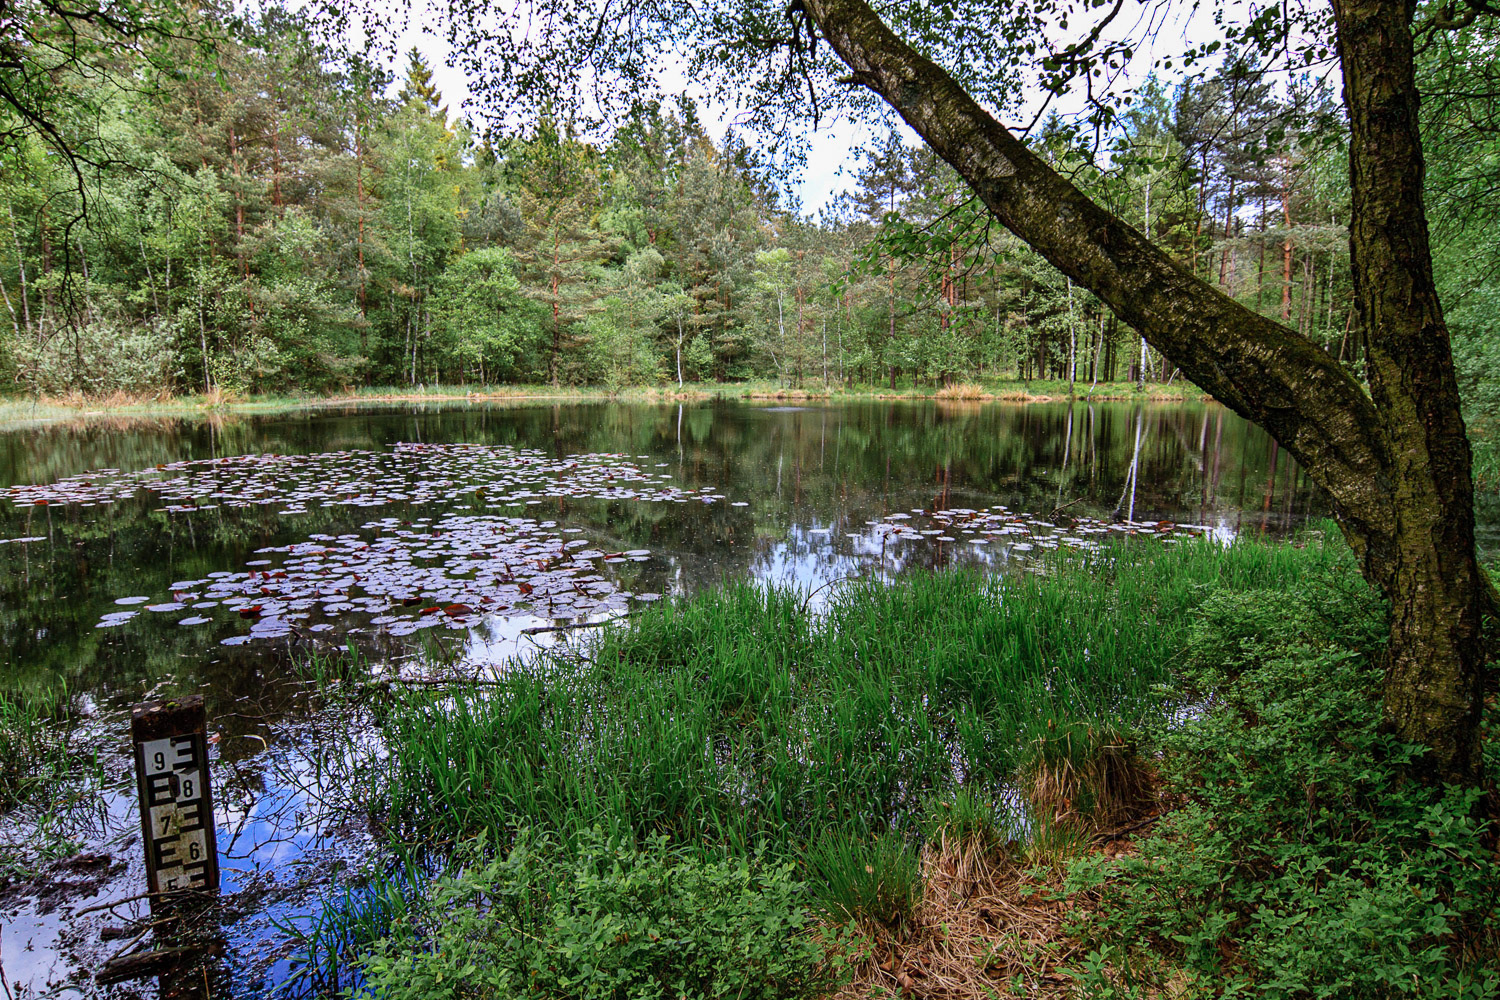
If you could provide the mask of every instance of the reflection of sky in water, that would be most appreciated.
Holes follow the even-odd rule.
[[[326,719],[300,717],[282,689],[298,621],[280,615],[308,613],[306,633],[344,614],[338,594],[250,594],[280,585],[257,576],[305,556],[308,543],[348,551],[382,534],[427,530],[454,516],[459,539],[488,547],[489,517],[525,518],[533,527],[515,544],[589,554],[609,597],[488,613],[434,612],[424,619],[419,605],[363,606],[364,618],[316,633],[340,641],[352,637],[366,656],[415,676],[431,668],[411,651],[440,637],[454,669],[481,674],[508,660],[588,633],[536,631],[578,619],[599,621],[652,599],[745,578],[813,593],[812,607],[825,606],[843,580],[954,566],[1004,572],[1034,564],[1050,545],[1082,547],[1131,528],[1160,544],[1158,519],[1199,526],[1217,540],[1284,530],[1323,509],[1301,473],[1259,433],[1220,408],[1093,405],[958,407],[868,405],[764,408],[715,404],[333,414],[312,419],[269,418],[225,426],[182,424],[72,438],[62,429],[1,438],[0,483],[61,487],[16,491],[0,511],[0,620],[15,668],[62,680],[105,708],[139,699],[147,689],[206,690],[221,740],[214,768],[223,887],[249,910],[226,926],[234,993],[289,974],[288,959],[264,954],[280,936],[272,921],[301,923],[370,844],[345,774],[355,732],[328,733]],[[9,983],[38,988],[102,961],[120,947],[97,939],[107,912],[66,920],[66,911],[131,895],[144,883],[133,794],[109,797],[109,824],[85,838],[85,851],[107,851],[130,866],[99,893],[46,915],[22,902],[1,915],[0,951]],[[465,550],[440,553],[453,580],[432,589],[452,603],[481,602]],[[119,481],[173,483],[151,502],[79,474],[107,466],[122,469]],[[567,585],[551,565],[492,587]],[[234,599],[274,605],[276,625],[239,617]],[[576,480],[576,490],[537,484],[536,469]],[[200,581],[196,600],[174,600],[173,583]],[[412,567],[441,547],[414,540]],[[423,622],[404,643],[385,626]],[[223,592],[216,607],[200,607],[211,581]],[[232,648],[218,643],[249,633],[262,636]],[[237,485],[222,474],[229,466],[246,473]],[[293,455],[279,464],[256,453]]]

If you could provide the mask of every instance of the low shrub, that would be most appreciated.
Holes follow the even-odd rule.
[[[1493,997],[1500,989],[1500,894],[1492,831],[1480,811],[1481,790],[1451,786],[1434,789],[1409,779],[1405,767],[1422,751],[1380,731],[1379,603],[1336,568],[1285,590],[1214,594],[1198,609],[1182,684],[1203,697],[1197,713],[1157,731],[1167,792],[1180,803],[1133,856],[1112,860],[1093,855],[1071,862],[1070,889],[1101,895],[1091,928],[1097,947],[1082,975],[1086,994],[1119,996],[1186,976],[1217,995],[1277,997]]]
[[[846,952],[840,939],[818,935],[804,884],[794,877],[792,864],[771,865],[760,855],[726,861],[695,857],[656,836],[635,847],[597,833],[578,839],[576,851],[563,851],[547,838],[521,833],[503,856],[486,859],[482,842],[457,856],[457,874],[437,880],[420,904],[399,920],[392,935],[378,943],[362,964],[368,992],[385,1000],[496,1000],[536,996],[604,1000],[687,998],[749,1000],[794,1000],[821,995],[836,985]]]

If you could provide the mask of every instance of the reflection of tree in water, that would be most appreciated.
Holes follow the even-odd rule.
[[[897,512],[1004,504],[1016,511],[1108,518],[1113,515],[1213,524],[1225,531],[1278,531],[1319,510],[1319,500],[1300,473],[1263,433],[1216,406],[1079,403],[1020,406],[882,404],[763,408],[732,404],[463,407],[315,412],[213,421],[148,421],[127,426],[61,425],[0,436],[0,473],[11,482],[49,482],[93,468],[141,469],[177,461],[261,452],[287,454],[386,448],[399,441],[464,442],[540,449],[553,457],[603,452],[627,454],[648,471],[671,473],[677,486],[723,493],[727,500],[715,504],[561,499],[525,508],[525,515],[583,527],[596,544],[612,549],[649,548],[649,562],[621,566],[621,585],[640,593],[690,590],[753,573],[813,584],[849,572],[994,560],[961,545],[909,543],[872,553],[867,523]],[[205,683],[218,701],[274,710],[287,645],[217,646],[224,623],[197,628],[146,620],[114,630],[93,627],[115,598],[135,594],[166,597],[173,582],[241,569],[256,549],[303,541],[311,534],[359,533],[371,511],[331,506],[283,516],[266,507],[164,513],[147,497],[106,507],[56,506],[0,510],[0,537],[42,537],[42,543],[0,545],[0,628],[12,684],[35,685],[65,678],[73,689],[127,701],[160,684],[183,691]],[[384,656],[409,647],[361,634],[370,654]],[[381,516],[435,516],[440,508],[391,505]]]

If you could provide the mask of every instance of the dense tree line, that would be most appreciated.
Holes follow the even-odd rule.
[[[792,386],[946,384],[986,376],[1077,381],[1172,380],[1179,374],[1108,310],[987,218],[948,164],[894,134],[864,154],[851,189],[814,219],[787,202],[751,150],[732,137],[716,142],[687,102],[649,108],[605,139],[586,138],[553,118],[519,134],[484,133],[450,113],[415,49],[399,83],[361,59],[320,49],[299,19],[274,9],[225,33],[214,54],[218,72],[158,74],[139,89],[82,73],[67,79],[107,155],[67,162],[36,136],[6,145],[0,165],[0,284],[8,327],[0,337],[0,369],[15,390],[38,393],[323,391],[360,385],[539,383],[618,386],[761,378]],[[1249,61],[1235,61],[1169,89],[1153,81],[1138,92],[1112,145],[1086,147],[1056,118],[1039,128],[1033,143],[1047,158],[1200,275],[1355,367],[1363,354],[1348,278],[1348,175],[1340,108],[1325,80],[1272,78]],[[1494,232],[1455,209],[1448,288],[1459,303],[1460,360],[1476,378],[1489,368],[1481,248]],[[1481,180],[1456,162],[1438,176],[1462,175],[1435,197],[1480,197]]]

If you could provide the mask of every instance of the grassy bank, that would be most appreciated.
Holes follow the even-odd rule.
[[[1228,562],[1214,546],[1189,545],[1170,552],[1156,547],[1077,557],[1062,571],[982,579],[962,574],[918,575],[898,585],[844,586],[826,617],[813,617],[797,592],[742,585],[638,615],[627,629],[606,630],[579,663],[550,656],[514,665],[495,686],[434,694],[418,692],[395,703],[384,724],[393,752],[380,778],[384,824],[408,843],[453,844],[481,832],[505,841],[519,829],[545,830],[566,843],[596,826],[617,837],[665,833],[678,842],[717,845],[742,853],[762,842],[789,856],[831,833],[863,838],[890,829],[915,830],[929,804],[962,788],[982,789],[997,802],[1013,789],[1056,784],[1062,771],[1080,771],[1099,742],[1116,742],[1162,710],[1158,693],[1205,586],[1265,586],[1333,557],[1328,550],[1245,546]]]
[[[392,403],[591,401],[673,402],[714,399],[789,400],[877,400],[932,399],[951,402],[1043,402],[1069,399],[1175,401],[1202,400],[1205,393],[1185,381],[1163,384],[1103,383],[1090,389],[1088,383],[988,380],[942,388],[906,385],[893,390],[882,386],[824,388],[813,381],[800,388],[789,388],[773,382],[723,383],[691,383],[684,386],[632,387],[615,391],[585,386],[481,386],[453,385],[372,387],[317,395],[302,394],[235,397],[213,394],[138,396],[118,393],[107,397],[13,397],[0,400],[0,426],[33,422],[121,416],[151,417],[191,416],[212,413],[262,413],[312,407]]]
[[[309,983],[362,984],[384,997],[639,996],[929,996],[1384,995],[1477,996],[1495,983],[1493,844],[1471,793],[1406,787],[1399,763],[1412,753],[1376,733],[1380,613],[1339,542],[1138,547],[1051,562],[1043,572],[988,579],[959,574],[916,574],[890,587],[846,586],[824,618],[810,615],[798,594],[738,587],[650,609],[577,651],[514,663],[496,684],[390,691],[378,711],[391,754],[362,776],[371,814],[407,866],[331,903],[310,941]]]

